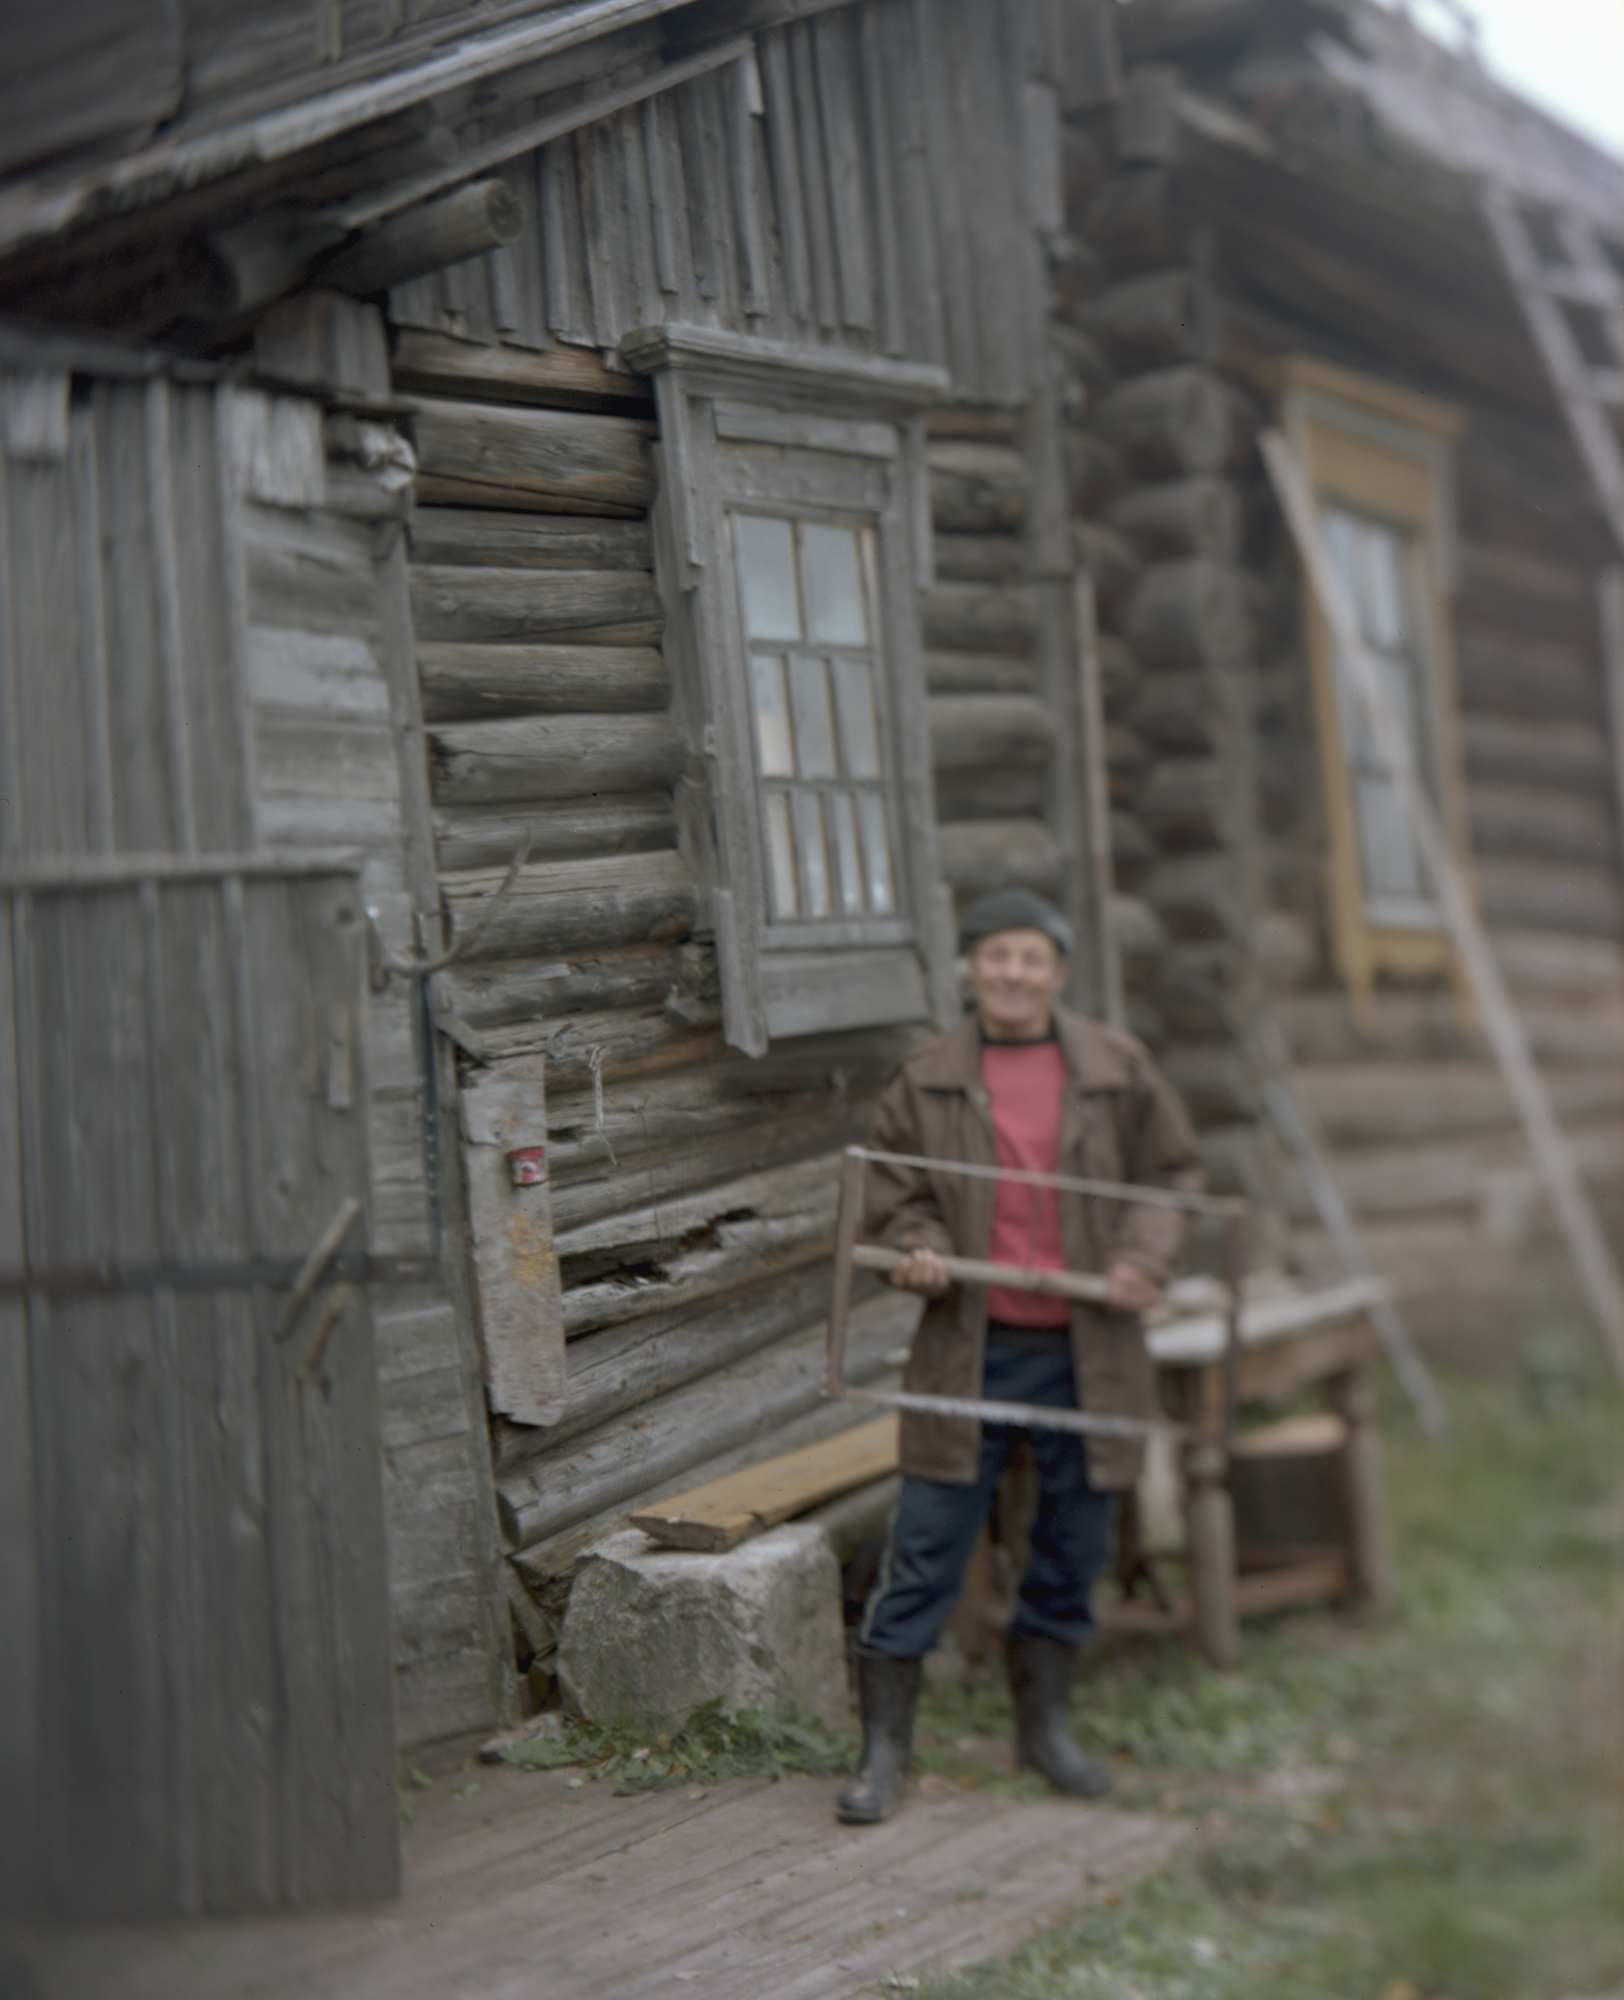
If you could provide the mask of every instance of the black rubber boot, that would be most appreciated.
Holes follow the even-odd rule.
[[[878,1823],[895,1812],[910,1765],[915,1714],[922,1675],[921,1660],[902,1660],[864,1647],[855,1654],[863,1731],[863,1748],[858,1771],[843,1789],[837,1803],[837,1819],[849,1823]]]
[[[1068,1721],[1070,1698],[1078,1656],[1076,1650],[1045,1636],[1010,1635],[1006,1641],[1006,1661],[1016,1722],[1017,1768],[1036,1770],[1054,1790],[1073,1797],[1100,1797],[1113,1787],[1111,1772],[1084,1756],[1069,1735]]]

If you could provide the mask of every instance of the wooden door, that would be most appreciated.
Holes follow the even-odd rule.
[[[365,1214],[344,1239],[347,1262],[281,1335],[292,1277],[345,1201],[368,1192],[362,1047],[363,916],[356,876],[333,868],[132,858],[40,864],[0,885],[0,1878],[0,1902],[86,1914],[151,1915],[390,1895],[399,1883],[389,1618],[370,1313],[364,1279]]]

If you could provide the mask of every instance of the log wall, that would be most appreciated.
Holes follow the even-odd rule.
[[[1161,167],[1142,164],[1143,140],[1120,150],[1114,114],[1089,112],[1067,123],[1068,224],[1076,242],[1058,288],[1056,336],[1079,378],[1064,439],[1077,561],[1091,573],[1104,634],[1102,667],[1118,939],[1127,991],[1129,1025],[1149,1043],[1195,1117],[1212,1186],[1247,1193],[1258,1205],[1257,1257],[1279,1255],[1278,1162],[1270,1135],[1260,1126],[1258,1085],[1239,1043],[1263,990],[1255,936],[1263,905],[1263,844],[1254,767],[1255,631],[1249,582],[1239,562],[1246,497],[1237,475],[1247,463],[1254,420],[1218,367],[1220,313],[1209,270]]]
[[[1329,860],[1298,567],[1252,446],[1271,358],[1305,352],[1457,404],[1467,420],[1455,460],[1460,569],[1452,606],[1473,881],[1493,942],[1586,1170],[1615,1192],[1624,1174],[1612,1104],[1624,1049],[1624,928],[1619,821],[1596,613],[1596,572],[1607,551],[1588,491],[1513,312],[1480,315],[1484,340],[1503,340],[1516,365],[1496,372],[1463,346],[1456,368],[1414,320],[1324,314],[1325,296],[1360,301],[1390,282],[1401,249],[1336,231],[1359,199],[1355,165],[1315,212],[1311,187],[1170,119],[1126,146],[1113,116],[1094,114],[1068,132],[1070,211],[1086,245],[1067,295],[1072,320],[1117,374],[1070,443],[1076,504],[1130,539],[1146,566],[1126,613],[1112,619],[1123,649],[1108,671],[1118,883],[1151,906],[1135,915],[1138,1014],[1212,1139],[1248,1114],[1248,1085],[1233,1037],[1262,1002],[1282,1021],[1296,1052],[1303,1094],[1324,1120],[1346,1191],[1411,1318],[1433,1338],[1478,1347],[1513,1318],[1541,1205],[1515,1118],[1477,1033],[1447,984],[1381,987],[1366,1018],[1354,1020],[1333,968],[1325,887]],[[1318,1269],[1330,1256],[1304,1190],[1271,1140],[1257,1146],[1288,1214],[1292,1259]]]

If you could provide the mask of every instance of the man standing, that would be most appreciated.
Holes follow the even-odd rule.
[[[1184,1233],[1181,1211],[883,1163],[870,1163],[865,1234],[907,1254],[891,1280],[927,1298],[904,1379],[908,1391],[1149,1418],[1157,1405],[1139,1314],[1156,1303]],[[957,1027],[916,1047],[882,1097],[869,1143],[883,1152],[1186,1191],[1200,1186],[1195,1141],[1185,1114],[1140,1042],[1058,1006],[1072,952],[1072,929],[1054,905],[1023,889],[983,897],[966,912],[960,935],[975,1009]],[[864,1731],[863,1759],[836,1808],[842,1821],[878,1822],[894,1811],[908,1767],[922,1661],[956,1600],[1015,1432],[1010,1427],[907,1411],[901,1418],[902,1490],[858,1636],[858,1675]],[[1006,1655],[1016,1717],[1017,1762],[1074,1797],[1107,1791],[1111,1778],[1072,1743],[1066,1721],[1079,1647],[1092,1635],[1091,1587],[1110,1556],[1116,1491],[1137,1479],[1144,1447],[1135,1437],[1032,1430],[1041,1499]],[[1033,1268],[1105,1272],[1111,1295],[1104,1309],[996,1287],[954,1285],[940,1261],[948,1254]]]

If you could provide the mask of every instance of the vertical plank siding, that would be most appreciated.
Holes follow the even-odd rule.
[[[754,79],[745,61],[699,77],[633,110],[588,126],[515,163],[508,177],[539,222],[510,247],[392,291],[389,312],[395,324],[539,350],[558,339],[611,350],[631,327],[671,319],[947,363],[959,395],[973,402],[1020,405],[1038,384],[1042,366],[1041,273],[1035,266],[1025,147],[1017,105],[1022,78],[1020,10],[990,9],[978,0],[867,0],[757,35]]]
[[[0,811],[0,859],[108,852],[241,851],[249,844],[249,795],[220,523],[214,390],[156,381],[144,384],[60,383],[65,419],[60,437],[0,451],[0,682],[0,712],[8,736],[5,805]]]
[[[248,493],[240,502],[240,537],[245,552],[248,682],[256,771],[254,802],[260,841],[286,854],[341,848],[360,853],[364,904],[385,948],[398,959],[412,955],[421,912],[435,941],[423,730],[417,700],[402,527],[398,521],[347,517],[322,501],[318,483],[306,505],[271,504]],[[495,1530],[481,1397],[469,1330],[442,1283],[379,1286],[374,1295],[399,1732],[404,1746],[490,1725],[512,1702],[505,1611],[497,1588]],[[407,982],[396,977],[368,996],[368,1114],[372,1169],[372,1242],[381,1255],[421,1256],[430,1249],[430,1211],[422,1135],[422,1079]]]
[[[397,1883],[392,1712],[375,1370],[365,1289],[351,1295],[309,1380],[298,1373],[322,1307],[280,1344],[269,1290],[159,1287],[114,1297],[35,1295],[7,1312],[5,1373],[31,1426],[7,1528],[7,1560],[33,1598],[33,1615],[16,1628],[0,1732],[17,1786],[0,1796],[6,1897],[99,1915],[224,1910],[392,1892]],[[360,1029],[362,924],[353,875],[208,872],[88,883],[7,895],[6,1186],[23,1190],[19,1251],[40,1271],[302,1259],[344,1196],[365,1195],[366,1151],[362,1121],[327,1102],[318,1029],[338,1009]],[[116,1653],[117,1699],[108,1700],[109,1644]]]

